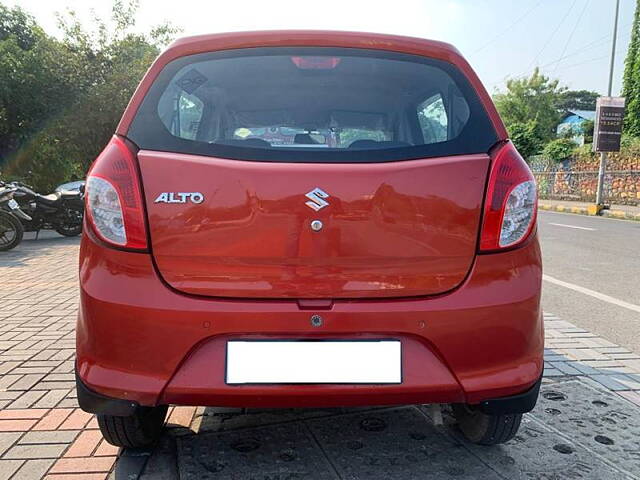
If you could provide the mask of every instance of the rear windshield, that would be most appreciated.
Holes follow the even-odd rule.
[[[463,74],[450,63],[418,56],[374,50],[306,47],[290,48],[278,47],[229,50],[182,57],[167,64],[150,88],[129,129],[128,137],[142,149],[195,154],[257,161],[352,163],[386,161],[487,152],[498,138],[479,99]]]

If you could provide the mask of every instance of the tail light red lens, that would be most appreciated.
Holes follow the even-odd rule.
[[[134,154],[120,138],[114,136],[95,161],[87,177],[85,199],[88,218],[93,229],[100,238],[108,244],[129,249],[140,250],[147,250],[147,239],[144,208],[136,161]]]
[[[485,252],[499,250],[516,246],[527,239],[534,227],[537,213],[537,197],[535,180],[528,166],[510,141],[498,151],[493,160],[487,190],[480,241],[480,250]]]

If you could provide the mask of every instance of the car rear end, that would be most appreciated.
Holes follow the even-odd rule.
[[[328,32],[257,32],[194,37],[177,41],[155,61],[133,97],[111,142],[95,162],[87,178],[87,226],[81,249],[81,303],[77,334],[77,370],[81,407],[100,414],[106,430],[126,427],[121,419],[143,414],[158,421],[157,406],[172,404],[267,407],[449,403],[466,406],[458,417],[511,415],[514,434],[521,414],[534,406],[542,370],[543,335],[539,303],[541,274],[540,255],[535,229],[536,195],[532,174],[509,140],[488,95],[469,66],[453,47],[438,42],[372,34]],[[509,433],[481,432],[476,440],[483,444]]]

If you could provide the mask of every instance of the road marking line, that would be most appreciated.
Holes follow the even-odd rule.
[[[606,302],[640,313],[640,305],[630,303],[584,287],[563,281],[547,275],[543,275],[543,280],[593,297]]]
[[[565,224],[548,222],[551,225],[563,227],[577,229],[590,231],[594,231],[597,229],[593,228],[592,228],[577,226]]]

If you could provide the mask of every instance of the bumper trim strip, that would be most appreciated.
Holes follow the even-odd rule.
[[[511,396],[493,399],[481,402],[479,408],[483,413],[490,414],[509,414],[526,413],[532,410],[536,404],[542,380],[542,374],[534,385],[525,392]]]
[[[86,412],[91,413],[125,417],[133,415],[135,411],[139,406],[137,402],[109,397],[93,391],[83,383],[79,375],[76,367],[75,372],[77,396],[78,403],[81,409]]]

